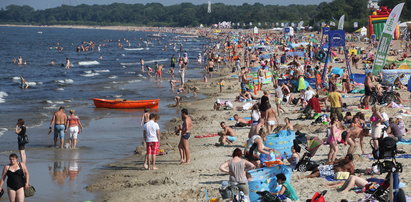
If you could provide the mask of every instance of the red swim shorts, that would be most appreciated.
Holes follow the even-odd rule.
[[[159,142],[148,142],[146,143],[147,151],[147,155],[158,155],[159,150],[159,146],[160,146]]]

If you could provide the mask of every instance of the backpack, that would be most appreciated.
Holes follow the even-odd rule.
[[[308,201],[313,202],[325,202],[325,200],[324,196],[327,192],[325,189],[324,191],[320,193],[318,192],[316,192],[312,198],[310,198],[312,199]]]

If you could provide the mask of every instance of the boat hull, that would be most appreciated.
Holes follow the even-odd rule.
[[[110,100],[94,98],[93,101],[96,108],[102,108],[121,109],[127,109],[146,108],[158,108],[159,99],[147,100]]]

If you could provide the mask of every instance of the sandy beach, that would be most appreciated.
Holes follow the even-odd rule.
[[[220,196],[218,192],[221,182],[228,179],[228,175],[224,174],[218,170],[219,165],[230,158],[231,153],[236,147],[243,148],[250,128],[239,128],[235,129],[238,139],[234,144],[218,148],[214,144],[218,142],[218,137],[202,138],[190,138],[190,145],[192,156],[192,163],[187,165],[179,165],[179,156],[177,148],[179,138],[171,132],[173,127],[181,123],[180,119],[177,114],[169,123],[169,128],[163,129],[161,147],[167,151],[166,155],[157,157],[159,170],[151,171],[143,169],[142,155],[134,155],[111,164],[102,170],[102,174],[95,177],[96,181],[89,185],[86,190],[100,193],[98,200],[107,201],[205,201],[207,192],[209,198],[216,198]],[[218,123],[224,121],[233,126],[235,121],[226,121],[236,113],[243,117],[250,116],[249,110],[244,112],[233,110],[214,111],[212,107],[216,99],[233,100],[238,94],[238,79],[230,77],[229,68],[225,68],[220,78],[211,78],[207,84],[201,81],[192,81],[188,84],[199,86],[201,94],[206,94],[207,98],[192,102],[183,102],[183,107],[188,109],[194,123],[194,128],[192,136],[216,133],[221,130]],[[323,190],[328,190],[326,197],[327,201],[339,201],[343,198],[353,202],[364,197],[364,193],[357,194],[353,192],[339,193],[333,188],[326,187],[330,182],[322,178],[298,180],[298,176],[308,175],[310,172],[302,173],[294,171],[291,182],[296,189],[301,201],[311,198],[314,193]],[[311,136],[325,137],[325,127],[321,125],[312,125],[313,120],[296,120],[301,113],[295,113],[300,107],[286,106],[286,113],[280,116],[280,124],[284,124],[283,119],[288,116],[297,129]],[[363,110],[356,107],[360,94],[350,94],[343,100],[349,105],[352,112],[362,111],[366,113],[366,117],[371,115],[371,110]],[[357,169],[364,169],[371,166],[372,161],[366,157],[361,155],[359,149],[357,149],[354,162]],[[404,171],[400,174],[401,182],[408,185],[411,181],[408,176],[410,163],[407,159],[397,159],[404,165]],[[322,145],[313,160],[326,162],[329,145]],[[226,83],[223,93],[218,92],[217,82],[223,77]],[[343,158],[349,146],[339,145],[340,151],[337,158]],[[369,142],[370,138],[365,138],[365,153],[371,153]],[[409,153],[411,149],[408,145],[399,145],[399,149]],[[387,113],[393,117],[400,109],[387,109]],[[410,120],[405,118],[406,126],[410,126]],[[404,191],[411,192],[410,186],[406,186]],[[244,103],[234,102],[234,108]],[[272,86],[268,85],[262,88],[272,90]],[[263,95],[260,90],[258,97]]]

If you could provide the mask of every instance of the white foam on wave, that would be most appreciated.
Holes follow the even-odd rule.
[[[155,63],[156,62],[164,62],[169,60],[167,59],[159,59],[157,60],[150,60],[145,62],[145,64]]]
[[[134,83],[141,82],[141,80],[132,80],[128,81],[128,83]]]
[[[122,95],[114,95],[114,97],[118,98],[122,97]]]
[[[88,74],[92,73],[92,70],[91,70],[82,71],[85,73]]]
[[[137,62],[133,62],[131,63],[120,63],[120,65],[125,66],[131,66],[139,64]]]
[[[8,96],[8,94],[6,92],[2,91],[0,91],[0,103],[5,103],[6,101],[4,98]]]
[[[7,128],[0,128],[0,137],[5,134],[5,132],[9,131],[8,130]]]
[[[30,86],[36,86],[38,84],[35,82],[25,82]]]
[[[81,61],[77,63],[81,66],[86,66],[97,65],[101,64],[97,61],[96,60],[92,61]]]
[[[135,74],[137,72],[126,72],[126,74]]]
[[[56,83],[61,84],[69,84],[74,83],[74,80],[70,79],[66,79],[62,80],[55,80]]]
[[[108,89],[112,89],[111,88],[110,86],[106,86],[102,88]]]
[[[54,90],[60,91],[64,91],[64,88],[57,88]]]
[[[22,78],[18,77],[12,77],[12,80],[20,80]]]
[[[124,50],[129,51],[137,51],[144,50],[144,48],[124,48]]]
[[[101,73],[110,72],[110,70],[106,69],[104,70],[93,70],[94,72]]]
[[[98,73],[85,73],[87,74],[82,74],[79,76],[87,77],[91,77],[96,76],[101,74]]]
[[[111,79],[115,79],[119,77],[115,75],[110,76],[107,78]]]

